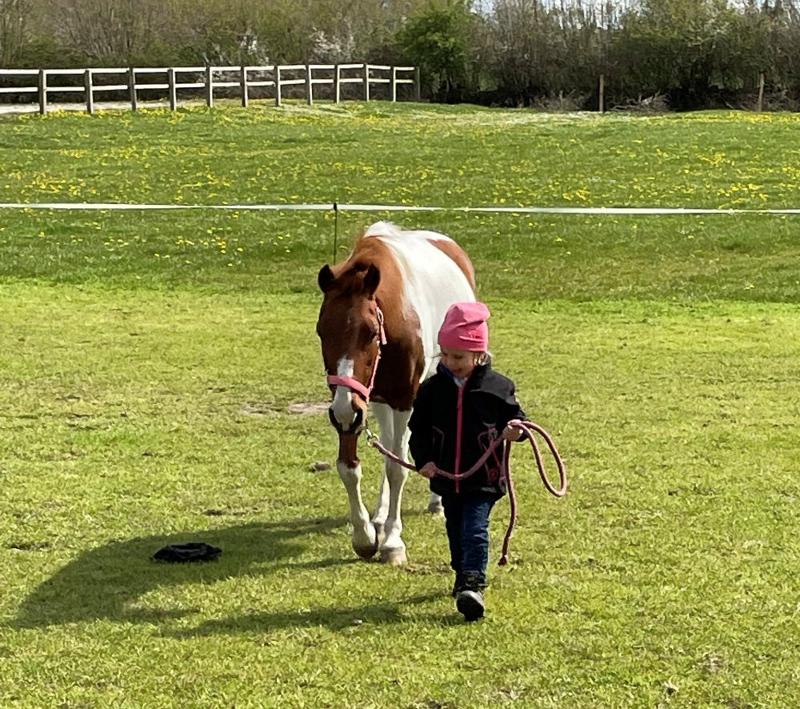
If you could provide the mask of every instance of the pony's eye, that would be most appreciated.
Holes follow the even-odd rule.
[[[377,328],[371,324],[365,323],[363,330],[365,338],[370,341],[377,338],[379,334],[379,332]]]

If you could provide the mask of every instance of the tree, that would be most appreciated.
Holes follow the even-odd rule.
[[[92,61],[103,63],[129,65],[145,57],[159,29],[163,24],[161,2],[157,0],[54,0],[51,5],[55,34],[64,45],[79,52]]]
[[[740,62],[730,44],[735,39],[734,30],[737,12],[724,0],[644,0],[623,14],[611,51],[616,69],[624,77],[627,90],[649,95],[666,92],[672,105],[679,108],[696,108],[710,104],[710,97],[737,88],[737,71],[732,61]]]
[[[470,12],[470,4],[464,0],[449,0],[443,6],[432,5],[409,19],[397,34],[397,41],[407,60],[419,67],[434,100],[456,102],[462,100],[466,90],[468,51],[476,17]]]
[[[27,40],[27,21],[30,11],[30,0],[0,0],[0,66],[12,66],[20,56]]]

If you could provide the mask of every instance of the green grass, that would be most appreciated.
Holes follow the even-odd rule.
[[[790,707],[800,702],[796,568],[800,547],[795,526],[800,485],[796,460],[800,331],[797,220],[790,217],[606,217],[439,214],[340,214],[339,258],[356,232],[377,217],[451,233],[468,248],[478,271],[480,295],[492,306],[492,345],[498,369],[513,377],[528,413],[552,432],[569,469],[571,492],[560,502],[546,495],[523,448],[513,457],[521,509],[509,567],[492,570],[488,618],[466,626],[452,607],[444,525],[424,513],[425,480],[410,479],[404,505],[410,564],[402,570],[356,561],[350,551],[344,491],[335,472],[312,472],[312,463],[335,458],[335,437],[324,416],[292,414],[289,406],[327,398],[314,327],[318,307],[315,273],[333,254],[334,218],[327,213],[0,211],[0,618],[0,706],[142,706],[607,707]],[[377,202],[456,206],[486,204],[798,207],[796,116],[715,113],[651,118],[557,116],[464,108],[374,104],[369,106],[100,114],[0,118],[0,201]],[[180,568],[148,561],[159,546],[193,538],[223,547],[218,563]],[[364,450],[368,500],[376,495],[377,454]],[[494,563],[509,511],[501,503],[493,524]]]
[[[793,137],[800,123],[796,114],[705,113],[646,118],[595,115],[559,116],[459,107],[430,107],[373,103],[319,108],[247,109],[126,112],[2,118],[0,201],[150,201],[183,203],[302,202],[383,203],[468,206],[503,204],[729,207],[793,207],[800,175],[800,145]]]

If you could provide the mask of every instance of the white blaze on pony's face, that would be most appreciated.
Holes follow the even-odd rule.
[[[334,418],[344,430],[350,429],[355,422],[357,410],[353,405],[353,394],[349,389],[343,386],[335,387],[334,395],[330,410]],[[336,372],[337,376],[352,378],[354,373],[354,365],[353,360],[347,357],[342,357],[337,364]]]

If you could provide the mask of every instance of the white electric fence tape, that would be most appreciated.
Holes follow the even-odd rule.
[[[443,212],[533,214],[618,215],[800,215],[800,209],[677,208],[619,207],[455,207],[429,206],[350,204],[226,204],[222,205],[204,204],[153,204],[53,202],[49,203],[0,203],[0,209],[72,210],[101,211],[128,210],[217,210],[240,211],[325,211],[378,212]]]

